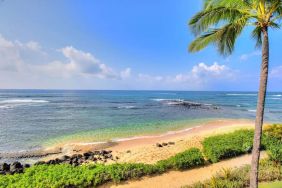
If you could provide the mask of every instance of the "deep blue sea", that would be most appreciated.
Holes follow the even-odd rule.
[[[127,137],[181,129],[190,124],[194,125],[202,121],[219,118],[229,118],[254,119],[256,106],[257,94],[254,92],[195,92],[173,91],[70,91],[48,90],[0,90],[0,152],[12,152],[36,149],[46,145],[69,139],[84,139],[87,141],[104,141]],[[282,93],[268,93],[266,104],[265,117],[266,121],[271,122],[282,122]]]

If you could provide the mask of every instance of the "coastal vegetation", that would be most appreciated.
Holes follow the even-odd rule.
[[[232,133],[218,135],[207,137],[209,138],[204,139],[203,143],[203,152],[205,156],[210,162],[214,163],[224,159],[237,156],[243,154],[250,153],[252,150],[253,141],[252,136],[255,132],[252,130],[240,130]],[[277,125],[268,126],[264,129],[264,133],[262,139],[261,150],[266,149],[269,156],[272,160],[278,162],[282,162],[282,142],[281,135],[282,125],[275,124]]]
[[[118,163],[109,165],[97,164],[86,164],[78,166],[74,166],[67,164],[51,164],[35,165],[29,168],[25,169],[23,173],[11,175],[0,175],[0,187],[75,187],[94,187],[109,182],[118,182],[126,180],[139,178],[144,176],[161,174],[172,169],[179,170],[189,169],[205,165],[210,162],[217,162],[225,158],[233,157],[251,151],[253,130],[240,130],[240,131],[208,137],[203,142],[203,154],[199,148],[191,148],[183,152],[164,160],[160,161],[155,164],[132,164],[128,163],[120,164]],[[263,161],[260,170],[260,181],[282,180],[281,157],[281,135],[282,125],[268,126],[264,132],[264,147],[270,155],[269,160]],[[248,184],[248,175],[244,176],[238,172],[238,170],[227,171],[233,179],[224,180],[221,175],[216,175],[214,181],[227,182],[232,181],[235,186],[234,180],[239,179],[242,184]],[[250,171],[250,166],[241,169],[247,175]],[[212,140],[217,148],[218,146],[219,149],[212,151],[213,147],[209,144]],[[226,144],[222,144],[225,140]]]
[[[251,170],[250,183],[251,188],[258,188],[258,170],[260,155],[262,133],[262,129],[264,118],[265,101],[267,88],[269,67],[269,29],[279,29],[282,16],[282,7],[281,0],[205,0],[203,9],[192,18],[189,23],[190,27],[196,38],[189,46],[189,52],[196,52],[201,50],[211,44],[217,47],[219,53],[223,55],[229,55],[234,51],[235,43],[237,39],[246,27],[252,27],[252,37],[256,43],[256,47],[261,47],[262,51],[262,58],[260,76],[257,105],[254,136],[253,139]]]
[[[229,169],[223,169],[215,174],[214,176],[207,180],[202,182],[198,182],[192,185],[188,186],[184,186],[183,188],[218,188],[222,187],[231,188],[245,188],[249,187],[250,167],[250,165],[247,165],[239,168]],[[277,181],[281,181],[282,179],[282,168],[281,164],[278,164],[270,160],[263,160],[260,162],[259,175],[259,182],[271,182],[270,186],[274,181],[273,185],[274,184],[279,184],[275,182]],[[267,187],[267,184],[265,184],[265,187]],[[281,188],[281,183],[280,186]]]
[[[209,137],[203,140],[203,152],[208,160],[212,162],[213,163],[220,161],[222,159],[233,157],[246,153],[250,152],[252,147],[252,140],[253,130],[240,130],[233,133],[223,134]]]
[[[117,182],[125,180],[139,178],[143,176],[163,173],[170,169],[181,169],[181,170],[203,165],[205,161],[203,156],[200,150],[196,148],[192,148],[188,150],[178,154],[166,160],[161,161],[154,165],[146,164],[117,164],[107,165],[97,164],[83,165],[75,167],[67,164],[51,165],[34,165],[33,167],[26,169],[24,173],[11,175],[0,176],[0,187],[49,187],[69,187],[67,186],[81,187],[96,186],[110,181]]]

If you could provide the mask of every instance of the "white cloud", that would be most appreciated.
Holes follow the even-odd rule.
[[[125,79],[130,77],[131,75],[131,68],[126,68],[125,70],[121,71],[120,76],[122,79]]]
[[[208,89],[219,83],[228,83],[236,78],[235,72],[225,65],[221,65],[216,62],[210,65],[203,63],[199,63],[186,72],[182,72],[171,75],[152,75],[144,73],[140,73],[132,74],[131,68],[126,68],[119,71],[114,69],[96,58],[93,54],[77,49],[72,46],[67,46],[55,51],[48,51],[37,42],[31,41],[24,43],[20,41],[11,41],[6,39],[0,35],[0,88],[51,88],[72,89],[76,88],[87,89],[94,88],[99,89],[101,88],[106,89],[119,88],[128,89],[182,89],[189,90]]]
[[[234,80],[235,78],[235,71],[232,70],[228,67],[224,65],[220,65],[216,62],[211,65],[210,66],[204,63],[200,63],[194,66],[191,71],[185,74],[186,73],[181,73],[175,76],[174,79],[175,82],[179,82],[186,83],[193,86],[194,87],[204,87],[224,80],[227,81]]]
[[[81,75],[90,76],[95,76],[101,78],[118,78],[119,76],[111,68],[106,65],[102,63],[91,54],[78,50],[71,46],[67,46],[59,50],[66,58],[66,62],[61,62],[61,66],[57,66],[60,68],[63,68],[63,70],[67,71],[71,74]]]
[[[236,71],[231,70],[230,68],[224,65],[220,65],[216,62],[211,65],[210,66],[204,63],[200,63],[194,66],[191,70],[186,73],[179,73],[175,75],[169,76],[156,76],[145,74],[139,74],[138,77],[139,80],[148,82],[149,83],[156,83],[156,85],[161,84],[172,86],[170,85],[184,86],[188,89],[199,89],[207,87],[208,85],[212,85],[217,83],[220,82],[225,82],[232,81],[236,79]]]
[[[216,61],[213,65],[209,66],[204,63],[199,63],[198,65],[194,66],[192,70],[192,74],[199,76],[204,76],[209,75],[218,76],[220,75],[228,69],[225,65],[219,65]]]
[[[103,63],[102,63],[90,53],[85,52],[77,49],[71,46],[65,47],[57,51],[63,55],[63,58],[59,60],[49,60],[53,57],[48,57],[47,53],[43,51],[41,45],[34,41],[30,41],[26,43],[23,43],[19,41],[10,41],[6,39],[0,34],[0,72],[17,72],[18,74],[31,75],[36,75],[40,77],[55,77],[60,78],[83,77],[91,77],[103,79],[123,79],[129,77],[131,72],[130,67],[120,72],[121,73],[117,72],[110,67]]]
[[[282,66],[280,66],[273,68],[270,72],[270,77],[278,79],[282,79]]]
[[[261,54],[261,52],[259,51],[254,51],[254,52],[247,54],[243,54],[240,56],[240,60],[242,61],[246,61],[251,58],[256,56],[260,56]]]

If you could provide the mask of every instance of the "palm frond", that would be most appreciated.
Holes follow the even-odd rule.
[[[234,22],[227,24],[220,28],[209,31],[201,35],[194,40],[189,47],[189,51],[192,52],[196,52],[201,50],[210,44],[212,44],[216,45],[220,54],[224,55],[228,55],[232,53],[233,52],[236,39],[239,36],[246,24],[248,19],[243,17],[243,18],[239,19]]]
[[[196,36],[196,38],[189,47],[190,52],[195,52],[201,50],[210,44],[217,46],[219,52],[224,55],[228,55],[234,50],[234,46],[236,39],[240,34],[245,26],[256,26],[252,32],[252,37],[256,42],[256,46],[259,47],[262,45],[262,32],[264,28],[272,28],[277,29],[281,26],[279,21],[282,19],[282,0],[204,0],[204,7],[202,11],[197,14],[190,20],[189,25],[192,31]]]
[[[215,7],[221,6],[237,8],[246,9],[251,9],[252,7],[252,0],[205,0],[204,7],[205,9]]]
[[[256,27],[252,32],[252,37],[255,41],[256,43],[256,47],[258,48],[262,46],[262,28],[260,27]]]
[[[281,27],[278,23],[272,22],[269,23],[269,27],[270,27],[274,29],[280,29]]]
[[[207,31],[210,27],[223,22],[233,22],[233,21],[242,17],[251,17],[251,15],[247,13],[241,11],[235,8],[219,7],[215,7],[217,8],[213,8],[207,9],[202,11],[197,14],[190,20],[189,25],[192,31],[196,36],[201,33]]]

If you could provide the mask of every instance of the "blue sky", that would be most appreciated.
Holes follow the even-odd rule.
[[[234,54],[228,57],[219,56],[213,46],[209,47],[201,52],[192,54],[187,51],[188,44],[193,40],[193,36],[189,30],[187,22],[202,6],[202,1],[174,0],[118,0],[86,0],[82,2],[73,0],[62,0],[58,1],[52,0],[30,0],[26,1],[14,0],[0,2],[0,88],[58,89],[152,89],[175,90],[238,90],[242,91],[257,90],[260,64],[260,50],[254,48],[254,43],[250,38],[250,29],[246,29],[244,33],[238,40]],[[270,31],[271,57],[269,91],[281,91],[282,69],[280,46],[282,35],[282,31]]]

